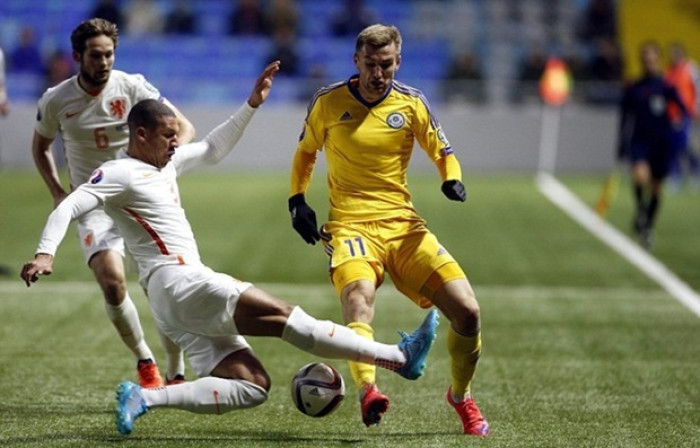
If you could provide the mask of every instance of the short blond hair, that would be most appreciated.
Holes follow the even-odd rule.
[[[367,27],[358,34],[356,42],[356,52],[360,52],[365,45],[369,45],[375,48],[380,48],[395,42],[397,53],[401,53],[402,38],[398,28],[392,25],[375,24]]]

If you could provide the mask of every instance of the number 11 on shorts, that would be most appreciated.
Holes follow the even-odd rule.
[[[356,238],[343,240],[348,247],[351,255],[353,258],[356,254],[355,245],[359,250],[360,256],[365,256],[366,254],[362,238],[360,237],[354,237]]]

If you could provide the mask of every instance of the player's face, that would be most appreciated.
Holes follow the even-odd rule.
[[[158,126],[153,132],[145,131],[144,136],[146,147],[145,162],[159,168],[164,168],[172,158],[178,145],[178,135],[179,125],[177,119],[174,117],[165,116],[160,118]]]
[[[647,46],[642,50],[641,57],[642,63],[645,73],[654,75],[660,73],[660,55],[658,51],[655,47],[651,46]]]
[[[106,84],[109,79],[114,62],[115,54],[114,44],[110,38],[104,35],[100,35],[86,40],[86,48],[82,54],[74,53],[74,59],[80,64],[80,79],[91,88],[99,88]]]
[[[354,55],[354,61],[359,73],[359,92],[365,100],[372,102],[380,99],[388,90],[400,65],[401,59],[396,44],[392,42],[388,45],[378,48],[366,45]]]

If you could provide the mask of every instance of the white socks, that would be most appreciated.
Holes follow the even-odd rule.
[[[149,408],[160,407],[170,407],[202,414],[221,414],[238,409],[243,409],[257,406],[265,402],[268,396],[267,391],[260,386],[244,380],[236,380],[213,377],[205,377],[197,380],[176,385],[152,389],[142,388],[141,392]]]
[[[406,362],[406,358],[397,345],[389,345],[373,341],[360,336],[350,329],[346,327],[327,320],[321,321],[310,316],[297,306],[292,310],[282,335],[283,340],[305,351],[324,358],[343,359],[377,365],[394,371]]]
[[[140,322],[138,312],[127,291],[123,304],[116,306],[111,305],[105,301],[105,309],[110,320],[116,329],[125,344],[132,352],[138,360],[153,359],[153,355],[145,340],[143,331]]]

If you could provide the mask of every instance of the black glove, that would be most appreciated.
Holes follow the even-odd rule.
[[[464,185],[458,180],[448,180],[442,183],[441,189],[444,195],[450,200],[464,202],[466,199],[466,190]]]
[[[306,202],[303,194],[299,193],[289,198],[288,203],[291,215],[293,228],[297,231],[306,242],[313,245],[320,240],[320,235],[317,228],[317,222],[315,212],[310,208]]]

